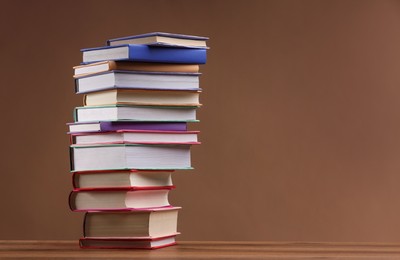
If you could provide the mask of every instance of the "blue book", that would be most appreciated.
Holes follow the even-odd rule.
[[[83,57],[83,64],[108,60],[124,61],[147,62],[172,63],[199,64],[206,64],[206,49],[196,48],[186,48],[160,47],[143,45],[125,44],[127,45],[109,46],[82,49]]]

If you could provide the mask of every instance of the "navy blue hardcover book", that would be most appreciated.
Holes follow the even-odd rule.
[[[108,60],[146,62],[173,63],[198,64],[206,64],[206,49],[196,48],[185,48],[165,47],[161,47],[133,44],[125,44],[127,45],[109,46],[82,49],[83,57],[83,64]]]

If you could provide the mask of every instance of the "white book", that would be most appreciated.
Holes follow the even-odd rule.
[[[169,189],[139,190],[127,190],[123,189],[121,190],[80,190],[72,192],[69,197],[69,202],[71,210],[76,211],[113,210],[127,210],[163,207],[170,206],[168,198]]]
[[[156,72],[120,71],[115,70],[101,73],[84,76],[75,79],[75,89],[77,93],[85,93],[103,90],[118,89],[124,88],[125,89],[150,89],[173,90],[199,90],[199,73],[176,73],[164,72],[165,73]]]
[[[72,144],[82,145],[93,144],[121,143],[154,143],[159,144],[163,143],[172,144],[199,144],[197,136],[200,131],[154,131],[132,130],[117,130],[119,131],[111,132],[87,133],[71,134],[71,140]]]
[[[139,106],[117,105],[112,105],[108,106],[101,106],[79,107],[75,108],[74,114],[75,118],[75,122],[111,121],[127,120],[136,121],[157,121],[180,122],[185,122],[196,121],[196,111],[197,107],[177,107],[155,106]]]
[[[73,172],[73,188],[81,190],[106,189],[121,188],[147,189],[152,188],[160,188],[173,187],[173,184],[171,175],[173,171],[148,171],[126,170],[112,170],[110,171],[100,171],[78,172]]]
[[[116,145],[71,146],[71,171],[114,170],[134,169],[143,170],[149,170],[153,169],[160,170],[186,169],[191,168],[190,153],[190,145],[147,145],[125,144],[114,144]]]

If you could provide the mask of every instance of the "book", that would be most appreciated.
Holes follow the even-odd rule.
[[[124,89],[115,89],[111,90],[101,91],[89,93],[84,95],[84,106],[120,105],[139,105],[162,106],[201,106],[199,101],[200,91],[180,91],[158,90]]]
[[[190,144],[183,145],[175,145],[171,144],[165,145],[124,144],[115,144],[111,145],[100,145],[70,146],[71,172],[80,171],[109,170],[137,169],[140,170],[164,170],[187,169],[191,169],[190,154]]]
[[[117,188],[113,189],[109,189],[101,190],[97,189],[93,190],[75,190],[70,193],[69,200],[69,204],[72,211],[91,211],[124,210],[141,209],[165,207],[170,206],[168,199],[168,194],[171,188],[155,189]]]
[[[113,39],[109,39],[107,42],[108,45],[112,46],[124,44],[144,44],[151,45],[172,46],[176,46],[196,48],[207,48],[206,41],[210,38],[206,37],[189,35],[168,33],[162,32],[153,32],[149,33],[131,36],[117,38]]]
[[[200,90],[199,85],[199,73],[186,73],[154,72],[123,71],[122,71],[109,71],[80,77],[75,79],[75,90],[77,94],[85,93],[104,90],[117,89],[147,89],[170,90]]]
[[[106,132],[122,130],[146,130],[169,131],[187,131],[187,123],[183,122],[146,122],[124,121],[96,121],[92,122],[80,122],[66,123],[69,129],[69,133],[76,133],[99,132]]]
[[[148,121],[171,122],[196,122],[196,107],[180,106],[169,107],[165,106],[139,106],[117,105],[111,105],[107,106],[96,106],[76,107],[74,111],[74,118],[75,122],[107,121],[129,120],[134,121]]]
[[[80,238],[79,243],[80,247],[84,249],[156,249],[174,245],[176,244],[175,234],[171,236],[162,237],[154,238],[141,238],[143,237],[137,238]]]
[[[124,61],[145,62],[168,63],[200,64],[206,64],[206,49],[186,48],[170,48],[133,44],[125,44],[127,45],[107,46],[81,49],[83,57],[83,64],[96,62],[110,60]]]
[[[168,188],[172,188],[173,186],[171,175],[172,175],[173,171],[141,171],[131,169],[127,170],[101,171],[74,172],[72,177],[74,189],[85,190],[91,190],[100,189],[102,190],[120,188],[145,189]]]
[[[147,144],[199,144],[197,136],[200,131],[163,131],[141,130],[119,130],[114,132],[96,133],[87,133],[71,134],[71,144],[81,145],[100,144],[122,144],[126,143]]]
[[[163,208],[143,210],[121,211],[109,211],[85,212],[83,233],[85,238],[143,238],[145,239],[169,236],[173,236],[177,234],[177,220],[179,207],[167,207]]]
[[[164,72],[199,73],[199,65],[195,64],[185,64],[163,63],[148,63],[142,62],[120,61],[104,61],[75,66],[73,67],[74,73],[74,78],[113,70],[140,71]]]

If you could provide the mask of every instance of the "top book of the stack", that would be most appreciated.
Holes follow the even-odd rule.
[[[206,37],[189,35],[166,33],[164,32],[153,32],[149,33],[137,35],[118,38],[108,40],[107,43],[108,46],[113,46],[129,44],[139,44],[159,46],[172,47],[202,48],[207,48],[206,41],[210,38]]]
[[[206,50],[208,49],[206,45],[207,37],[155,32],[157,33],[150,33],[107,40],[107,46],[81,49],[83,56],[83,60],[81,64],[86,64],[104,61],[122,61],[139,62],[162,63],[200,64],[206,64]]]

